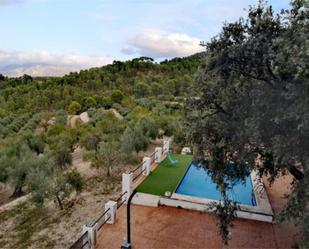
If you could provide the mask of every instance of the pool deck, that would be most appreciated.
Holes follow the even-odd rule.
[[[296,243],[299,237],[297,228],[292,224],[274,224],[256,221],[241,219],[235,219],[232,231],[232,237],[228,247],[224,246],[218,233],[217,220],[214,214],[162,206],[158,207],[149,207],[133,205],[131,214],[132,244],[133,248],[197,248],[292,248]],[[96,249],[111,248],[119,248],[126,237],[126,206],[124,205],[118,210],[116,223],[112,225],[106,225],[98,232]],[[266,183],[266,190],[272,207],[275,213],[279,213],[286,201],[282,196],[289,191],[290,176],[279,177],[271,188]]]

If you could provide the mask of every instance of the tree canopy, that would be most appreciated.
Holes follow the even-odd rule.
[[[257,169],[261,175],[267,175],[271,183],[281,174],[291,174],[294,178],[286,207],[281,216],[285,220],[292,220],[302,224],[303,239],[308,239],[309,233],[309,129],[309,28],[309,7],[307,1],[297,0],[291,2],[291,9],[275,14],[271,6],[261,2],[256,6],[251,6],[248,11],[248,17],[225,25],[219,36],[206,43],[206,54],[195,78],[190,98],[187,103],[186,119],[190,130],[190,138],[195,147],[195,157],[206,165],[211,171],[215,180],[222,192],[222,198],[229,206],[234,205],[226,200],[225,191],[229,184],[224,179],[225,168],[232,162],[235,168],[244,175],[253,168]],[[230,208],[221,208],[221,214],[227,218],[235,211]],[[228,240],[228,223],[224,225],[221,229],[224,240]]]

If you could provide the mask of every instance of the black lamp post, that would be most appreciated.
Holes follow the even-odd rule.
[[[128,200],[127,207],[127,241],[122,244],[121,249],[130,249],[132,248],[131,243],[131,230],[130,213],[131,201],[134,196],[137,192],[138,191],[134,190],[133,191]]]

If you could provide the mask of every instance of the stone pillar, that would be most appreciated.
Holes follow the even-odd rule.
[[[161,163],[162,157],[162,148],[160,147],[156,147],[155,150],[155,163]]]
[[[117,203],[118,202],[112,201],[108,201],[105,205],[105,211],[109,209],[109,210],[106,214],[105,220],[106,219],[110,216],[109,220],[106,222],[109,224],[114,224],[116,220]]]
[[[83,235],[87,230],[88,232],[88,237],[84,239],[83,243],[86,243],[86,240],[88,240],[90,247],[90,249],[95,249],[96,239],[96,227],[97,227],[94,223],[94,221],[91,222],[83,226],[83,233],[82,231]]]
[[[143,160],[142,171],[143,169],[143,175],[149,176],[148,175],[150,174],[151,158],[149,157],[144,157]]]
[[[170,142],[169,137],[168,139],[164,139],[163,142],[163,154],[167,154],[169,151]]]
[[[122,176],[122,193],[127,193],[123,195],[122,200],[123,201],[127,200],[126,201],[126,204],[133,190],[133,173],[123,173]]]

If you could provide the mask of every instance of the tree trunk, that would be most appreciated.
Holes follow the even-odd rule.
[[[13,193],[11,197],[19,197],[23,195],[24,194],[22,190],[22,188],[24,184],[26,178],[26,174],[25,173],[23,174],[22,175],[20,179],[20,182],[16,185]]]
[[[24,194],[22,190],[22,185],[18,185],[17,187],[16,185],[13,193],[11,196],[13,198],[22,196]]]
[[[56,194],[56,198],[59,206],[62,211],[63,209],[63,205],[61,200],[59,196]]]
[[[110,177],[111,175],[111,168],[109,167],[107,167],[107,177]]]

